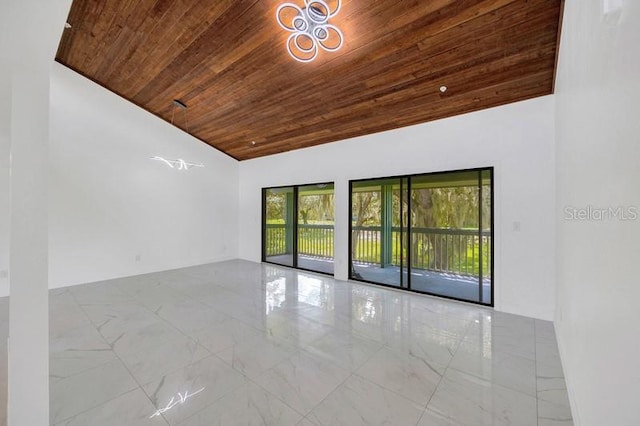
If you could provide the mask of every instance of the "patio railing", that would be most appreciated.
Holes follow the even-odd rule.
[[[333,258],[334,228],[332,225],[315,225],[304,224],[299,225],[298,236],[298,252],[301,254],[315,257],[328,258]],[[291,249],[287,245],[287,236],[286,225],[282,224],[267,224],[266,229],[266,257],[288,254]]]
[[[489,230],[482,231],[465,229],[419,228],[412,228],[411,249],[411,266],[415,268],[462,275],[479,276],[481,263],[480,250],[482,246],[482,275],[486,278],[490,277],[491,267],[491,234]],[[383,240],[381,227],[369,226],[353,227],[352,252],[354,263],[382,265]],[[334,230],[332,225],[299,225],[298,240],[298,253],[305,255],[324,258],[333,258]],[[287,255],[286,226],[281,224],[268,224],[266,228],[266,256]],[[391,266],[401,266],[401,252],[406,260],[408,251],[407,241],[400,242],[400,228],[394,226],[391,230],[391,253],[388,257]]]
[[[334,256],[333,248],[334,244],[334,229],[333,225],[299,225],[298,234],[298,252],[301,254],[315,257],[328,258],[333,258]]]
[[[479,230],[432,228],[411,228],[412,235],[411,242],[411,268],[423,269],[460,275],[480,276],[480,249],[482,246],[482,274],[485,278],[490,277],[491,253],[491,232],[484,229],[480,235]],[[382,235],[380,227],[361,226],[353,228],[353,261],[365,264],[381,264]],[[400,267],[402,252],[406,265],[408,242],[400,240],[400,227],[392,227],[392,240],[391,265]]]
[[[265,243],[266,255],[267,257],[287,254],[288,250],[287,248],[286,227],[284,224],[267,224],[266,227]]]

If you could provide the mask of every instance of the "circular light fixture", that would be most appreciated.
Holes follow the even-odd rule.
[[[319,48],[329,52],[337,51],[342,47],[344,39],[342,32],[334,25],[329,24],[328,20],[336,15],[341,7],[341,0],[336,0],[332,10],[325,0],[304,0],[306,6],[302,8],[292,3],[284,3],[279,6],[276,13],[277,21],[282,28],[292,33],[287,40],[287,49],[292,58],[300,62],[311,62],[318,56]]]
[[[443,86],[445,85],[441,86],[439,90],[440,90],[441,93],[445,93],[448,89],[447,86]]]

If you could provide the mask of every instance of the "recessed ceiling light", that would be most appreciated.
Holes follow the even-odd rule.
[[[443,85],[444,86],[441,86],[439,90],[440,90],[441,93],[445,93],[448,89],[448,87]]]
[[[65,29],[71,29],[72,27],[72,26],[69,22],[65,22],[65,26],[64,24]]]
[[[255,146],[256,144],[256,142],[255,141],[251,141],[250,144],[251,146]]]

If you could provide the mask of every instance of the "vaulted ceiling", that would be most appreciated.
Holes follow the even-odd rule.
[[[552,93],[558,45],[562,0],[343,0],[339,13],[329,21],[343,31],[345,43],[338,52],[320,51],[316,60],[305,64],[294,60],[285,49],[289,34],[276,21],[276,10],[285,0],[74,0],[56,58],[59,62],[240,161],[438,119]],[[174,98],[187,106],[186,112],[173,104]],[[286,0],[303,7],[305,0]],[[326,2],[333,7],[336,0]]]

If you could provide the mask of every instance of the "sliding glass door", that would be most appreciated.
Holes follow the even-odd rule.
[[[417,175],[394,178],[351,181],[351,226],[350,277],[354,279],[467,301],[492,305],[492,209],[492,168]]]
[[[407,181],[405,177],[395,179],[376,179],[351,182],[351,269],[350,273],[352,278],[375,282],[396,287],[406,288],[408,283],[405,254],[406,238],[402,230],[406,226],[407,210]]]
[[[491,248],[491,179],[489,170],[472,171],[431,174],[411,177],[411,243],[412,289],[418,291],[491,305]]]
[[[264,201],[263,214],[264,212],[263,254],[263,259],[269,262],[287,266],[294,266],[294,255],[295,251],[294,244],[295,240],[294,236],[295,202],[295,192],[293,187],[282,187],[278,188],[265,189],[263,192]]]
[[[334,183],[324,183],[311,185],[270,188],[263,189],[263,261],[328,274],[334,274]]]
[[[297,224],[298,230],[297,268],[332,274],[334,274],[334,194],[334,184],[329,184],[298,186],[298,219]]]

